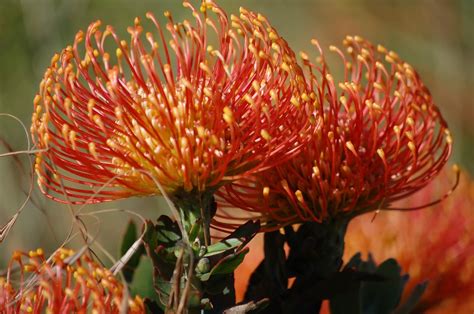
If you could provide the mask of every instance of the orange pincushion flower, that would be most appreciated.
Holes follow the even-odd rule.
[[[84,255],[77,259],[73,250],[60,249],[55,253],[50,261],[46,261],[42,249],[28,252],[30,253],[15,252],[9,265],[6,278],[0,278],[0,313],[10,314],[17,313],[81,313],[91,312],[96,313],[121,313],[122,309],[127,308],[127,313],[145,313],[143,301],[138,296],[133,299],[124,300],[127,295],[124,290],[123,284],[107,269],[100,266],[88,256]],[[19,266],[19,284],[15,286],[13,278],[15,266]]]
[[[463,175],[460,185],[453,195],[442,203],[425,210],[407,213],[399,212],[390,212],[377,215],[374,220],[372,215],[361,216],[350,223],[345,239],[346,245],[345,257],[346,261],[357,252],[365,254],[371,253],[376,261],[380,263],[389,258],[395,258],[400,264],[404,272],[408,273],[410,277],[405,290],[405,299],[416,284],[428,281],[427,288],[416,308],[416,312],[431,313],[473,313],[474,307],[474,184],[468,177]],[[446,187],[446,183],[437,186],[433,184],[411,197],[412,203],[422,203],[436,195]],[[444,182],[450,181],[443,175]]]
[[[169,21],[164,28],[150,12],[146,15],[152,26],[148,33],[137,17],[134,26],[128,28],[131,38],[129,42],[120,39],[112,27],[107,25],[103,31],[99,21],[91,24],[86,32],[78,32],[73,44],[54,57],[40,85],[40,91],[34,100],[35,110],[32,121],[32,132],[37,146],[41,151],[36,158],[36,169],[42,191],[55,200],[77,203],[93,203],[131,196],[159,194],[158,181],[171,194],[179,190],[204,192],[218,188],[222,184],[271,167],[295,154],[301,143],[300,136],[308,126],[304,102],[308,99],[302,71],[293,52],[263,16],[241,9],[240,17],[232,16],[230,20],[225,12],[212,1],[203,2],[200,12],[185,0],[183,5],[192,11],[196,22],[175,23],[169,12],[164,13]]]
[[[423,188],[442,168],[451,154],[452,140],[446,123],[416,71],[395,53],[381,46],[376,46],[357,36],[344,39],[345,52],[333,46],[329,48],[341,59],[343,67],[343,77],[340,83],[331,75],[320,45],[313,41],[321,54],[316,64],[311,63],[306,53],[300,54],[308,70],[307,81],[313,91],[310,96],[314,104],[315,118],[321,126],[316,135],[300,154],[285,163],[265,172],[226,187],[221,194],[227,203],[254,213],[271,227],[272,222],[277,223],[276,228],[282,225],[308,221],[321,222],[337,218],[350,218],[362,213],[390,207],[392,202],[403,198]],[[214,224],[229,225],[229,220],[237,218],[235,212],[222,210]]]

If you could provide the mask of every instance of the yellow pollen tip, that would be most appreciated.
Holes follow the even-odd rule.
[[[461,172],[460,168],[458,164],[453,164],[452,168],[453,172],[455,172],[457,174]]]
[[[312,40],[310,41],[312,45],[317,46],[319,46],[319,44],[318,40],[314,39],[310,39]]]
[[[299,190],[298,189],[295,193],[295,195],[297,199],[300,203],[304,203],[304,198],[302,192]]]
[[[276,91],[272,89],[271,91],[270,89],[270,95],[271,99],[275,101],[278,100],[278,95]]]
[[[69,131],[69,125],[67,124],[63,124],[61,132],[62,132],[63,137],[66,142],[68,137]]]
[[[413,152],[415,153],[416,152],[416,148],[414,142],[410,141],[409,143],[408,141],[408,145],[407,143],[409,149]]]
[[[271,140],[271,136],[268,132],[267,130],[263,129],[262,129],[260,133],[261,135],[266,141],[270,141]]]
[[[201,62],[199,66],[200,68],[210,76],[212,75],[212,72],[208,65],[202,62]]]
[[[224,119],[226,123],[231,124],[234,122],[234,118],[232,110],[228,107],[224,107],[223,112],[223,119]]]
[[[56,54],[52,57],[51,62],[51,66],[52,66],[58,62],[60,58],[59,54]]]
[[[384,89],[382,84],[381,84],[377,82],[376,81],[373,85],[375,89],[382,90]]]
[[[300,102],[298,100],[295,96],[292,96],[290,101],[295,107],[299,107],[300,106]]]
[[[37,94],[34,98],[33,102],[35,106],[38,106],[41,100],[41,96]]]
[[[281,50],[279,45],[278,44],[274,42],[274,44],[273,42],[271,46],[272,48],[272,49],[279,53],[280,53]]]
[[[242,14],[248,14],[248,10],[247,10],[243,7],[239,7],[239,12]]]
[[[383,64],[379,61],[376,61],[376,68],[380,70],[383,70],[384,68]]]
[[[384,149],[379,148],[378,150],[377,148],[377,153],[383,161],[384,159],[385,161],[385,154],[383,150]]]
[[[106,132],[105,125],[104,125],[100,116],[96,114],[97,115],[93,115],[93,120],[99,127],[104,133]]]
[[[23,267],[23,271],[26,272],[33,272],[37,269],[36,266],[29,264],[25,264]]]
[[[395,60],[399,59],[399,58],[398,54],[393,51],[389,51],[388,54],[388,55],[394,59]]]
[[[299,53],[302,60],[303,59],[305,61],[309,60],[309,58],[308,54],[302,51]]]
[[[73,130],[69,132],[69,140],[71,143],[71,147],[72,145],[73,150],[76,150],[76,142],[75,144],[76,138],[76,132]]]
[[[283,62],[281,65],[281,69],[286,72],[290,72],[290,68],[286,62]]]
[[[349,142],[345,142],[347,143],[345,144],[348,149],[357,156],[357,153],[353,144],[351,141],[347,141]]]
[[[90,154],[94,157],[94,159],[98,160],[99,159],[98,156],[95,143],[94,142],[90,142],[88,145],[89,150]]]
[[[260,85],[257,81],[253,81],[252,84],[253,89],[257,92],[260,90]]]
[[[446,140],[447,144],[451,145],[453,142],[452,136],[451,135],[447,135],[446,138]]]
[[[45,133],[42,137],[43,143],[46,147],[47,145],[48,147],[50,139],[50,135],[49,133]]]
[[[269,34],[269,38],[274,41],[278,39],[279,38],[277,34],[273,31],[272,30]]]
[[[329,131],[327,134],[327,136],[330,142],[333,142],[334,140],[334,133],[333,131]]]
[[[382,45],[378,45],[377,47],[377,51],[380,53],[384,53],[385,54],[387,53],[387,49],[383,46]]]
[[[93,108],[95,105],[95,100],[93,99],[89,99],[87,106],[89,115],[92,116]]]
[[[318,178],[320,175],[320,171],[319,167],[315,166],[314,166],[312,170],[313,170],[314,176],[315,174]]]
[[[264,198],[268,198],[270,192],[270,188],[267,186],[263,188],[263,196]]]

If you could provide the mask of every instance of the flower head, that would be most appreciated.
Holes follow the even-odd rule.
[[[0,277],[0,312],[8,314],[13,313],[71,313],[86,313],[92,309],[92,313],[122,313],[121,309],[128,308],[127,313],[145,313],[143,301],[138,296],[132,299],[128,299],[124,286],[109,270],[99,265],[88,256],[84,255],[78,258],[72,250],[60,249],[47,261],[42,250],[38,249],[29,253],[15,252],[9,265],[6,278]],[[14,279],[17,266],[19,273],[19,283],[17,286]]]
[[[148,22],[146,26],[137,17],[133,26],[129,27],[130,41],[120,39],[112,26],[101,27],[100,21],[91,24],[85,33],[80,31],[76,36],[73,44],[54,57],[40,85],[40,91],[34,100],[35,110],[32,120],[32,132],[37,146],[41,151],[36,158],[36,170],[42,191],[54,199],[76,203],[100,202],[135,195],[160,194],[157,183],[161,184],[166,192],[216,189],[222,184],[268,168],[292,156],[301,145],[300,134],[308,125],[303,104],[308,98],[301,68],[297,64],[294,53],[263,16],[241,8],[239,17],[233,16],[229,19],[225,12],[210,0],[202,3],[201,10],[197,10],[186,0],[183,5],[191,10],[194,21],[175,22],[169,12],[164,12],[168,22],[163,27],[152,13],[147,13]]]
[[[474,309],[474,184],[468,177],[463,175],[460,185],[454,194],[442,203],[425,210],[406,213],[396,212],[381,213],[373,219],[373,215],[365,215],[353,220],[349,225],[345,240],[346,244],[345,261],[357,252],[365,254],[371,253],[376,262],[382,262],[388,258],[395,258],[400,264],[402,268],[410,277],[405,290],[404,299],[408,296],[417,284],[428,281],[427,289],[423,295],[415,311],[426,313],[471,313]],[[432,184],[409,199],[411,203],[423,203],[432,198],[446,188],[446,184],[436,185]],[[440,177],[446,180],[446,175]],[[444,183],[450,180],[438,181]],[[409,202],[404,201],[401,206]]]
[[[227,187],[221,194],[227,203],[254,212],[265,221],[286,224],[308,221],[322,221],[344,217],[349,218],[362,213],[389,207],[392,202],[410,195],[426,185],[443,167],[451,153],[452,141],[447,125],[433,101],[429,92],[412,66],[405,62],[395,53],[381,46],[375,46],[366,40],[357,36],[344,39],[345,51],[333,46],[329,47],[342,62],[342,78],[340,82],[330,72],[323,52],[316,40],[312,41],[321,53],[313,64],[306,53],[301,53],[302,60],[308,70],[307,81],[313,91],[310,95],[314,105],[314,116],[320,127],[310,143],[296,156],[283,164],[257,175]],[[222,225],[236,214],[222,211],[220,215]]]

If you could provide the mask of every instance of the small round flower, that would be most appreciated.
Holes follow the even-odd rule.
[[[346,261],[357,252],[364,254],[371,253],[378,264],[389,258],[395,258],[400,264],[404,272],[408,273],[410,277],[406,287],[402,303],[417,284],[428,281],[428,286],[414,312],[419,313],[473,313],[474,307],[474,182],[470,181],[467,175],[463,175],[458,189],[445,201],[428,209],[406,213],[398,212],[387,212],[381,213],[374,218],[373,215],[365,215],[353,220],[349,225],[345,240],[346,246],[345,259]],[[438,195],[446,188],[445,182],[449,182],[445,176],[441,176],[444,180],[435,180],[442,183],[437,185],[432,184],[409,199],[411,204],[424,203]],[[404,207],[408,205],[408,201],[403,201],[400,206]]]
[[[122,313],[122,309],[127,309],[127,313],[139,314],[145,313],[144,304],[140,297],[128,298],[123,285],[109,270],[99,265],[86,254],[78,258],[73,250],[59,249],[50,260],[46,260],[42,248],[28,253],[16,252],[12,256],[7,273],[6,278],[0,278],[0,313],[81,313]],[[18,277],[19,283],[15,284],[14,277]],[[18,269],[19,274],[15,274]]]
[[[302,144],[301,136],[308,127],[305,103],[308,99],[302,70],[298,65],[294,53],[263,16],[241,8],[239,16],[229,16],[212,1],[204,1],[199,11],[185,0],[183,5],[191,10],[194,21],[175,22],[169,12],[164,12],[168,22],[162,26],[152,13],[148,13],[146,27],[137,17],[133,26],[128,28],[130,41],[121,39],[111,26],[101,27],[100,21],[91,24],[85,33],[80,31],[76,36],[73,44],[54,57],[40,85],[40,93],[35,97],[31,129],[35,143],[41,151],[36,157],[36,170],[42,191],[55,200],[76,203],[93,203],[131,196],[160,194],[158,182],[167,193],[214,190],[223,184],[266,169],[291,157]]]
[[[451,154],[452,139],[446,123],[432,99],[431,95],[412,66],[405,62],[395,53],[381,46],[375,46],[366,40],[357,36],[344,39],[344,51],[331,45],[330,48],[342,62],[341,81],[331,74],[322,50],[317,41],[311,41],[321,53],[314,64],[305,52],[300,54],[307,71],[307,82],[313,92],[309,96],[314,105],[314,117],[320,127],[311,141],[297,156],[274,168],[226,187],[221,194],[225,202],[254,213],[270,227],[308,221],[324,222],[333,219],[347,219],[366,212],[390,207],[392,202],[404,198],[425,186],[443,167]],[[218,215],[215,224],[228,225],[237,214],[224,209]]]

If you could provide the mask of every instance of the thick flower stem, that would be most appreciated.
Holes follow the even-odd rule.
[[[181,221],[183,226],[190,237],[189,241],[192,242],[199,240],[199,244],[206,247],[210,245],[210,222],[216,211],[216,203],[213,196],[213,191],[208,191],[207,193],[203,193],[194,190],[189,192],[183,190],[175,193],[174,201],[175,205],[179,208]]]
[[[297,309],[303,313],[314,313],[318,312],[323,299],[327,298],[330,291],[321,290],[320,284],[332,276],[339,271],[342,265],[342,258],[344,250],[344,237],[347,229],[348,221],[337,220],[325,223],[318,223],[310,222],[302,224],[295,234],[288,234],[290,245],[290,251],[287,262],[287,268],[290,277],[295,277],[295,280],[290,291],[288,301],[284,306],[288,306],[287,310]]]
[[[314,223],[310,222],[302,224],[296,232],[292,227],[285,228],[285,235],[278,231],[265,234],[264,243],[265,258],[260,265],[254,272],[249,282],[249,286],[245,297],[246,301],[257,301],[267,297],[271,300],[264,313],[318,313],[323,299],[329,298],[332,292],[326,288],[327,282],[341,269],[344,246],[344,236],[346,232],[348,221],[339,220],[325,223]],[[288,257],[285,261],[284,248],[285,240],[290,248]],[[290,278],[295,278],[294,283],[288,290],[286,284]]]
[[[221,313],[223,309],[230,307],[235,303],[234,281],[233,274],[224,275],[220,275],[219,284],[226,288],[221,291],[216,291],[214,286],[215,282],[206,280],[202,281],[199,277],[199,274],[204,274],[209,271],[217,262],[211,258],[206,258],[203,254],[211,244],[210,229],[210,222],[216,211],[216,204],[212,193],[204,193],[184,192],[179,193],[175,200],[175,205],[179,208],[181,223],[186,233],[189,240],[188,244],[193,255],[189,260],[193,259],[196,270],[189,274],[182,273],[185,279],[184,282],[191,283],[192,287],[190,290],[195,290],[199,296],[199,306],[208,304],[206,313]]]

